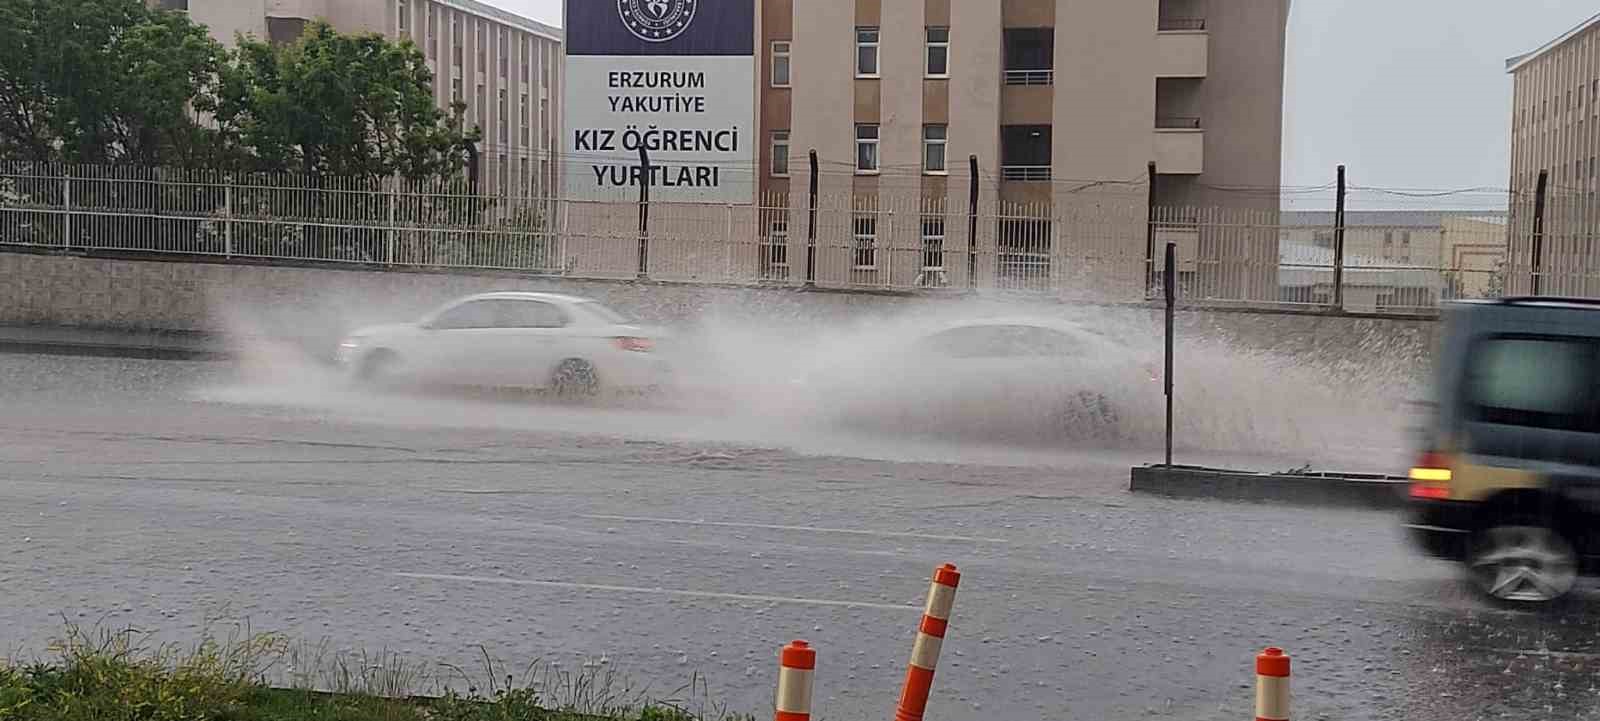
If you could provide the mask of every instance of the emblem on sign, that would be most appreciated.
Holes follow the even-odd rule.
[[[621,19],[630,32],[640,39],[649,42],[666,42],[674,39],[686,31],[693,21],[699,0],[617,0],[618,8]]]

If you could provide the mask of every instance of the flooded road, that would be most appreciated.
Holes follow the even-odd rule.
[[[4,481],[0,483],[0,648],[40,650],[66,619],[150,628],[180,639],[216,616],[346,648],[394,649],[414,658],[475,667],[480,645],[515,667],[538,658],[575,667],[598,658],[665,696],[698,673],[732,710],[760,713],[771,703],[775,649],[795,637],[818,646],[817,711],[829,719],[883,718],[893,707],[932,566],[952,561],[964,575],[929,712],[944,718],[1243,718],[1251,710],[1253,653],[1273,643],[1295,655],[1296,717],[1338,719],[1597,718],[1595,594],[1544,615],[1507,613],[1481,605],[1448,565],[1423,559],[1406,543],[1395,515],[1145,498],[1126,493],[1128,466],[1155,459],[1145,448],[1058,448],[902,437],[667,406],[572,408],[504,398],[347,394],[335,387],[276,383],[230,364],[0,356]],[[1336,451],[1244,443],[1180,459],[1270,469],[1339,463]],[[1403,438],[1344,463],[1390,471],[1403,460]]]

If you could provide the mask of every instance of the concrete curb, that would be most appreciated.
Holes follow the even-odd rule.
[[[1200,467],[1151,465],[1131,468],[1130,491],[1182,498],[1203,498],[1234,501],[1272,502],[1306,506],[1383,510],[1399,510],[1406,502],[1406,480],[1399,477],[1357,474],[1271,474]]]
[[[32,354],[172,360],[219,360],[231,358],[234,354],[219,337],[211,334],[149,331],[144,332],[44,326],[0,326],[0,353]]]

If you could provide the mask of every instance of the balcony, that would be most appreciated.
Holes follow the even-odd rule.
[[[1003,75],[1004,84],[1008,86],[1052,86],[1054,81],[1054,73],[1053,69],[1033,70],[1006,70]]]
[[[1198,118],[1173,117],[1158,117],[1153,139],[1154,156],[1159,174],[1188,175],[1204,173],[1204,133]]]
[[[1046,182],[1052,179],[1052,168],[1048,165],[1005,165],[1001,168],[1003,180],[1015,182]]]
[[[1156,72],[1158,78],[1203,78],[1208,74],[1209,52],[1209,35],[1205,28],[1205,20],[1198,18],[1163,18],[1158,26],[1156,49]]]

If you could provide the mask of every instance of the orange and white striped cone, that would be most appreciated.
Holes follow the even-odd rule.
[[[915,642],[903,690],[899,700],[895,717],[896,721],[923,721],[932,683],[960,579],[960,574],[954,565],[946,564],[935,569],[924,613]]]
[[[810,721],[816,652],[805,640],[795,640],[780,650],[780,666],[777,688],[775,721]]]
[[[1290,691],[1291,659],[1281,648],[1268,647],[1256,659],[1257,687],[1255,721],[1287,721],[1290,717]]]

